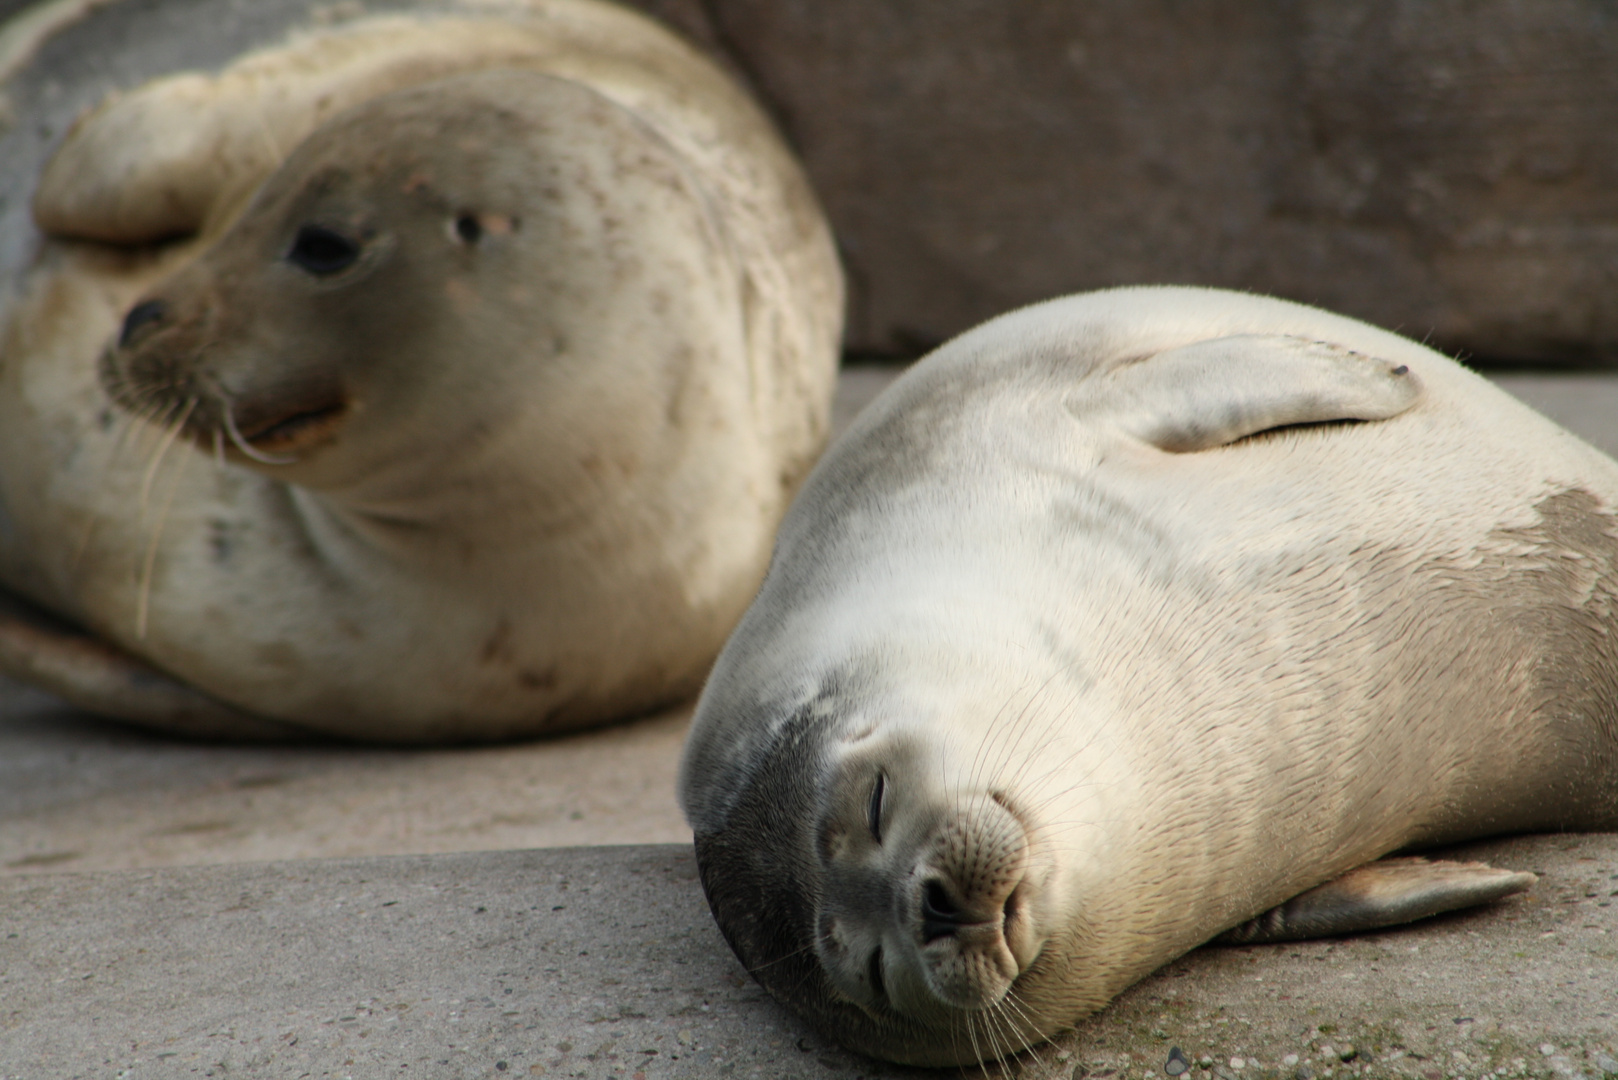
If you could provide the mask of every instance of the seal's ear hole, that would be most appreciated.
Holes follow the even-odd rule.
[[[475,244],[482,238],[484,230],[482,224],[474,214],[462,214],[456,217],[454,224],[455,236],[466,244]]]
[[[360,245],[355,241],[323,226],[308,224],[301,227],[286,258],[295,265],[316,276],[328,276],[345,270],[357,260],[360,254]]]

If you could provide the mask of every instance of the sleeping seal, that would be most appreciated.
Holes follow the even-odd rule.
[[[765,585],[719,658],[700,702],[681,768],[680,790],[715,919],[744,963],[773,994],[847,1046],[902,1062],[943,1065],[1002,1056],[1060,1032],[1166,961],[1223,932],[1242,942],[1337,933],[1404,921],[1525,889],[1533,875],[1384,854],[1499,832],[1618,826],[1618,465],[1453,362],[1396,335],[1294,303],[1212,290],[1140,287],[1060,299],[1001,317],[947,344],[895,383],[826,454],[785,519]]]
[[[44,174],[34,211],[49,237],[0,338],[0,580],[43,612],[0,604],[0,664],[92,709],[170,729],[239,736],[308,732],[394,742],[482,740],[554,732],[623,717],[691,694],[761,580],[776,522],[825,440],[841,318],[841,280],[826,227],[796,165],[756,108],[706,61],[650,21],[602,3],[536,0],[526,19],[378,18],[249,57],[215,77],[177,76],[114,100],[75,128]]]

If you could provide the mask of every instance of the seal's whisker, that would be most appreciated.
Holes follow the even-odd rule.
[[[1004,707],[997,715],[996,720],[985,733],[973,769],[970,790],[978,790],[984,783],[997,784],[1006,763],[1010,760],[1028,727],[1023,721],[1061,671],[1056,671],[1046,678],[1027,699],[1010,722],[1004,722]],[[1055,721],[1053,717],[1048,720],[1047,732]],[[1015,693],[1007,699],[1007,705],[1017,697]],[[993,758],[992,767],[987,764]]]
[[[143,476],[140,492],[140,505],[143,517],[154,479],[168,451],[183,430],[198,402],[198,398],[192,395],[185,403],[178,418],[167,430]]]
[[[999,1002],[986,1009],[986,1027],[993,1033],[992,1042],[997,1066],[1018,1051],[1018,1041],[1012,1032]]]
[[[123,409],[109,410],[115,429],[105,448],[97,475],[104,477],[109,475],[131,433],[138,425],[137,416]],[[100,515],[90,514],[86,520],[68,565],[68,573],[75,578],[90,547],[94,534],[103,520]]]
[[[131,421],[127,432],[129,436],[127,448],[130,456],[140,459],[145,457],[146,451],[141,444],[142,438],[155,433],[156,438],[161,439],[163,429],[172,406],[161,410],[158,402],[145,402],[131,410]]]
[[[250,446],[241,434],[235,423],[230,407],[227,402],[221,413],[224,428],[234,446],[247,457],[264,464],[282,465],[295,463],[298,459],[296,455],[283,457],[264,453]]]
[[[989,752],[997,735],[1002,728],[1005,715],[1016,699],[1021,687],[1010,691],[987,726],[974,751],[973,757],[966,772],[968,778],[967,783],[969,789],[975,786],[981,764]]]
[[[161,507],[144,556],[137,596],[137,605],[135,635],[138,640],[145,640],[149,613],[150,594],[159,543],[175,496],[182,485],[185,470],[191,459],[189,456],[182,459],[174,471],[173,477]]]
[[[1073,705],[1084,692],[1082,687],[1074,686],[1066,701],[1058,708],[1041,708],[1045,718],[1044,726],[1036,738],[1035,743],[1022,758],[1028,760],[1039,757],[1054,739],[1058,728],[1066,729]],[[1026,722],[1030,712],[1049,694],[1053,692],[1058,677],[1066,673],[1058,668],[1043,682],[1031,697],[1027,705],[1018,715],[1015,726],[1019,729],[1016,742],[1008,747],[997,766],[994,777],[995,784],[1002,784],[1001,772],[1022,744],[1023,734],[1034,729],[1034,725]]]
[[[997,1066],[1016,1051],[1016,1042],[1008,1029],[1009,1025],[1006,1021],[1005,1012],[998,1001],[984,1009],[984,1027],[992,1033],[993,1049]]]
[[[750,975],[755,975],[776,965],[813,951],[813,943],[800,947],[762,964],[747,967],[746,969]]]
[[[999,1004],[1013,1024],[1017,1032],[1017,1038],[1025,1050],[1030,1048],[1033,1040],[1039,1038],[1039,1028],[1022,1003],[1018,1000],[1015,985],[1009,988]]]
[[[1042,802],[1047,802],[1065,793],[1091,783],[1095,774],[1111,762],[1113,754],[1117,752],[1117,747],[1096,749],[1099,733],[1091,731],[1088,737],[1076,743],[1066,755],[1049,761],[1045,769],[1034,778],[1036,790],[1047,786],[1050,779],[1060,777],[1064,782],[1060,787],[1052,789]],[[1069,770],[1080,759],[1084,761],[1087,767],[1085,774],[1075,778],[1069,777]]]
[[[973,1057],[981,1068],[986,1060],[983,1054],[977,1035],[973,1012],[967,1012],[964,1017],[968,1037],[972,1047]],[[985,1077],[987,1073],[985,1068]]]
[[[106,451],[106,465],[115,461],[124,450],[134,432],[147,417],[148,410],[138,410],[121,408],[114,411],[118,430]]]
[[[981,1010],[974,1013],[981,1021],[983,1037],[989,1051],[988,1056],[980,1059],[979,1066],[985,1078],[990,1076],[990,1066],[1000,1060],[1002,1055],[998,1040],[995,1035],[992,1012]]]

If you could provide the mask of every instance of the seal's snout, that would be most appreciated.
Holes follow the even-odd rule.
[[[985,1009],[1001,999],[1024,967],[1027,931],[1020,901],[1028,860],[1028,838],[1022,823],[999,800],[990,796],[970,800],[942,822],[924,853],[913,903],[915,933],[931,991],[946,1004],[961,1009]]]
[[[138,415],[170,419],[183,414],[187,417],[185,428],[194,434],[206,409],[197,409],[204,395],[198,384],[195,341],[210,319],[207,310],[194,310],[190,303],[176,303],[173,288],[166,288],[161,296],[147,296],[128,309],[117,332],[100,357],[98,373],[103,387],[118,405]]]
[[[168,315],[168,306],[162,299],[148,299],[137,304],[127,313],[123,322],[118,341],[118,348],[127,349],[134,343],[142,330],[165,321]]]

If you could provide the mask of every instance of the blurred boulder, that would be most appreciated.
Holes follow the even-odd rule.
[[[840,238],[853,289],[848,344],[854,352],[912,354],[998,312],[1054,294],[1115,284],[1178,282],[1252,289],[1326,306],[1483,359],[1618,363],[1618,6],[1607,0],[812,0],[633,0],[714,51],[758,89],[804,157]],[[21,130],[0,159],[0,200],[43,146],[20,146],[104,89],[183,64],[208,67],[309,17],[433,6],[430,0],[139,0],[58,0],[93,10],[83,26],[51,43],[63,72],[46,117],[28,112],[43,100],[13,101]]]
[[[1618,361],[1618,7],[1607,0],[1091,0],[670,0],[641,3],[731,56],[773,106],[807,163],[839,235],[854,288],[849,344],[855,351],[911,353],[1005,309],[1063,292],[1120,284],[1174,281],[1250,289],[1315,303],[1491,360]]]

